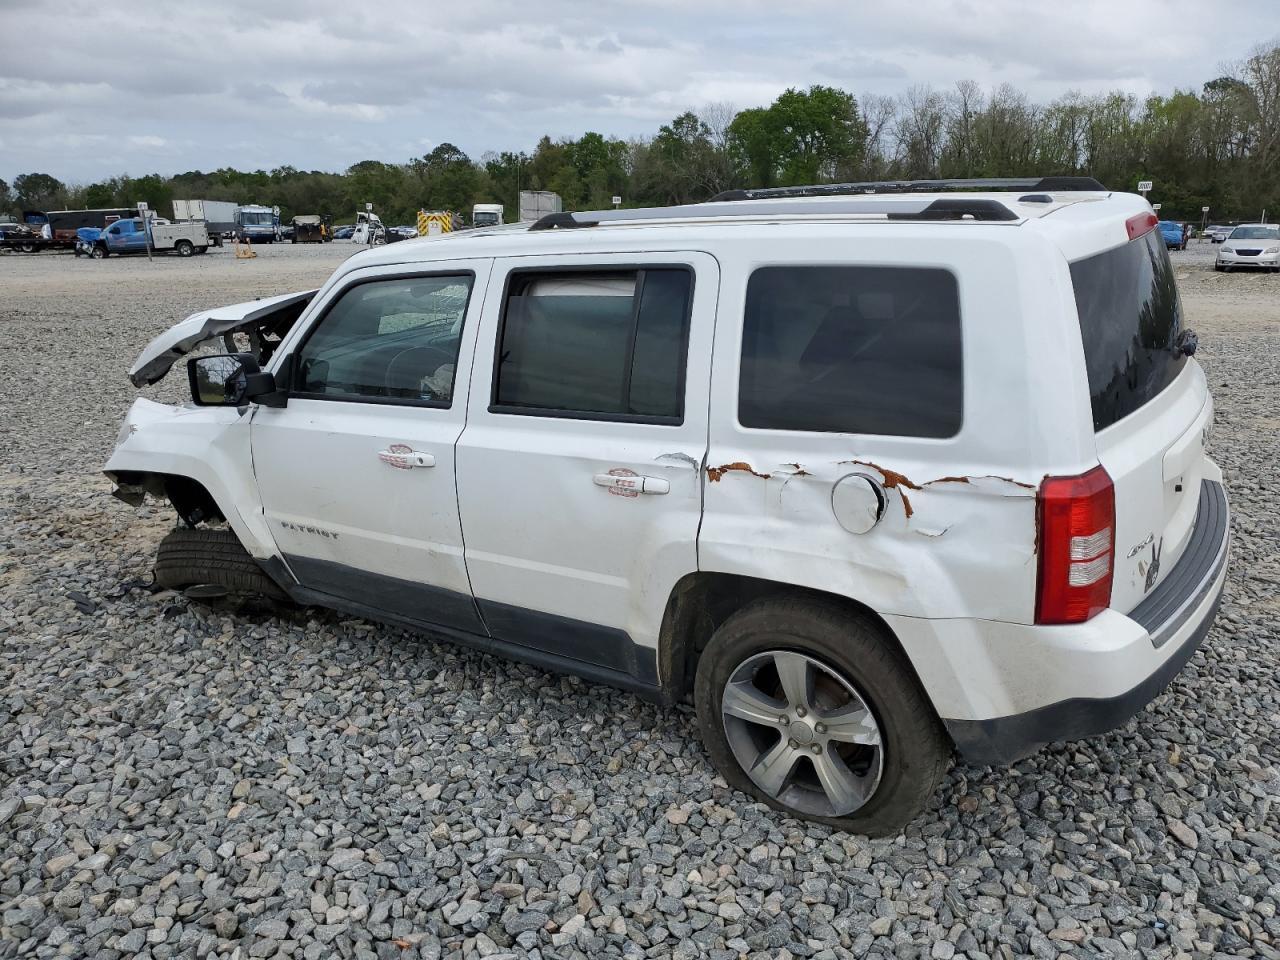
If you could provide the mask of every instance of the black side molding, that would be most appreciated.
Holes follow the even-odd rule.
[[[405,590],[408,582],[359,571],[325,561],[308,560],[291,556],[289,562],[324,589],[300,585],[280,557],[258,560],[259,565],[296,604],[321,607],[439,637],[507,659],[526,663],[555,673],[572,675],[625,690],[647,701],[669,707],[674,701],[673,692],[658,680],[657,651],[635,643],[622,631],[484,600],[478,602],[486,617],[494,621],[486,626],[472,597],[414,584],[423,589]],[[490,635],[489,631],[503,631],[503,638]],[[448,617],[453,623],[439,622]]]

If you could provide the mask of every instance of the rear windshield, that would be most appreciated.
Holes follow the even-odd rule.
[[[1140,408],[1175,380],[1186,359],[1174,346],[1183,325],[1182,310],[1172,269],[1164,243],[1154,230],[1126,244],[1070,265],[1084,347],[1095,429],[1101,430]]]

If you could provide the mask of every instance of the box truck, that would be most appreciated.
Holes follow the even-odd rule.
[[[174,210],[174,220],[179,222],[196,221],[204,221],[210,236],[220,238],[224,235],[230,235],[236,230],[237,224],[236,215],[237,203],[227,201],[194,200],[175,200],[173,204]]]
[[[562,200],[558,194],[550,191],[520,191],[520,221],[535,221],[549,214],[562,212]]]

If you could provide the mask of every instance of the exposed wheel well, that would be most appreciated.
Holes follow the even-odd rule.
[[[659,658],[660,677],[668,678],[669,694],[674,701],[685,700],[691,691],[700,654],[718,627],[740,608],[753,601],[765,598],[809,599],[840,607],[878,626],[893,645],[919,682],[919,677],[893,631],[873,609],[850,598],[819,590],[742,575],[700,572],[683,577],[672,590],[664,614],[660,637]]]
[[[182,520],[191,528],[212,521],[225,521],[225,516],[208,490],[199,482],[189,477],[168,474],[121,471],[113,476],[118,488],[113,492],[117,497],[136,506],[140,504],[145,494],[149,493],[156,497],[169,500]]]

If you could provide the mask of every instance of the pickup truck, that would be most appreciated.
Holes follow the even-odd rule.
[[[173,251],[183,257],[206,252],[211,243],[205,224],[200,222],[173,223],[152,221],[149,227],[151,239],[151,248],[156,251]],[[141,219],[123,219],[115,222],[104,230],[92,250],[91,257],[101,259],[111,254],[145,253],[147,249],[146,228]]]

